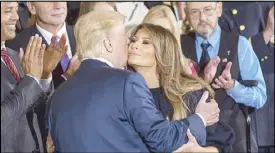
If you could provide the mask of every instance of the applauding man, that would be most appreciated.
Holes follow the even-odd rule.
[[[18,9],[18,2],[1,2],[1,152],[43,152],[43,148],[40,131],[38,127],[38,120],[36,113],[37,105],[46,102],[50,93],[52,92],[51,77],[50,77],[55,65],[59,62],[66,49],[65,44],[60,42],[49,50],[45,51],[46,45],[42,43],[42,38],[37,35],[31,36],[26,48],[24,50],[20,48],[20,53],[6,47],[5,45],[5,41],[13,39],[15,36],[15,25],[19,17],[17,13]],[[45,59],[54,64],[50,67],[45,67]],[[50,60],[47,56],[55,56],[56,58]],[[48,77],[41,79],[43,75]]]

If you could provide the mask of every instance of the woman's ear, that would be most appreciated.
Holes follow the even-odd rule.
[[[109,38],[107,38],[103,40],[103,43],[106,50],[111,53],[113,52],[113,47]]]

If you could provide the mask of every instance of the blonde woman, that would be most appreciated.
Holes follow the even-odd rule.
[[[147,23],[161,26],[170,31],[175,37],[178,42],[178,44],[182,44],[180,42],[180,37],[181,33],[180,30],[179,25],[174,14],[170,8],[168,6],[164,5],[158,5],[156,6],[151,8],[143,20],[143,23]],[[195,76],[197,76],[197,73],[192,61],[191,60],[187,58],[181,53],[182,54],[179,54],[183,67],[184,68],[190,73],[191,73]],[[181,48],[179,51],[181,52]],[[180,48],[182,47],[180,46],[179,46]],[[187,67],[185,66],[188,65]]]
[[[209,103],[204,103],[204,105],[198,102],[204,90],[206,90],[210,93],[210,97],[214,98],[214,93],[209,85],[208,85],[200,79],[194,77],[183,68],[179,54],[181,54],[177,39],[175,37],[171,32],[160,26],[149,24],[141,24],[134,30],[130,40],[128,60],[128,65],[135,71],[141,74],[144,78],[154,98],[156,106],[161,112],[164,117],[171,120],[179,120],[184,119],[193,114],[197,113],[198,109],[204,107],[208,104],[217,104],[212,98]],[[202,144],[193,146],[183,151],[198,152],[229,152],[234,140],[234,133],[231,127],[225,123],[218,121],[220,122],[206,122],[207,128],[206,126],[207,134],[206,145]],[[200,134],[198,133],[194,136],[198,138]],[[199,146],[203,145],[203,147]]]

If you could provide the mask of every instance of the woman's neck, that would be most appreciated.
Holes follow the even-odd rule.
[[[150,89],[152,88],[156,88],[160,87],[159,79],[157,75],[156,68],[152,67],[135,67],[134,70],[135,68],[136,72],[140,73],[143,77],[145,80],[147,84]]]

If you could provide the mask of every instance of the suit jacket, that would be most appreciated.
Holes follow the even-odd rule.
[[[20,47],[24,49],[27,47],[30,37],[35,35],[36,34],[37,34],[42,37],[42,43],[43,43],[47,46],[45,47],[49,47],[50,44],[47,44],[46,40],[44,39],[42,35],[37,28],[36,25],[34,25],[25,29],[20,33],[12,40],[6,41],[6,46],[16,51],[19,51]],[[59,63],[53,72],[53,79],[54,87],[56,88],[65,81],[63,77],[61,77],[61,73],[62,75],[63,73],[60,63]],[[66,25],[68,26],[66,27],[69,40],[72,53],[73,56],[76,52],[76,44],[74,35],[74,31],[73,26]]]
[[[274,2],[223,2],[223,14],[219,22],[222,27],[227,30],[236,32],[242,35],[251,40],[251,44],[260,62],[267,88],[267,95],[268,97],[267,101],[263,107],[255,111],[251,116],[252,130],[256,134],[257,142],[259,146],[274,146],[274,44],[270,43],[266,44],[263,37],[263,33],[262,33],[266,26],[268,14],[270,9],[274,6]],[[245,26],[245,28],[243,31],[240,27]]]
[[[8,53],[13,61],[16,67],[19,72],[21,80],[18,82],[3,62],[1,62],[1,152],[31,152],[37,148],[43,151],[43,149],[40,131],[38,126],[37,117],[34,111],[35,106],[42,102],[42,103],[47,100],[47,96],[39,85],[36,80],[28,76],[24,76],[24,73],[20,64],[18,52],[12,50],[7,48]]]
[[[28,44],[30,37],[35,35],[36,34],[37,34],[42,37],[42,43],[44,43],[48,48],[49,46],[44,38],[37,28],[35,24],[25,29],[20,33],[12,40],[6,41],[6,46],[14,50],[19,51],[20,47],[22,47],[25,51],[25,49]],[[41,105],[37,106],[36,110],[38,115],[40,131],[41,131],[43,143],[45,147],[46,141],[48,133],[47,125],[46,124],[45,115],[47,114],[46,107],[47,107],[45,103],[41,103]],[[57,66],[52,73],[54,87],[56,88],[66,80],[60,76],[64,73],[63,72],[60,62],[59,62]],[[72,53],[72,55],[74,55],[76,51],[75,36],[74,38],[73,28],[72,26],[68,26],[66,27],[69,40]]]
[[[202,121],[198,115],[193,115],[189,121],[184,120],[168,122],[156,108],[153,98],[142,76],[134,72],[112,68],[106,64],[97,60],[87,59],[81,63],[80,67],[72,77],[62,84],[54,93],[50,101],[50,110],[49,115],[51,135],[57,151],[64,152],[148,152],[149,150],[157,152],[172,152],[188,141],[187,140],[186,133],[188,126],[196,124],[198,130],[206,132]]]

